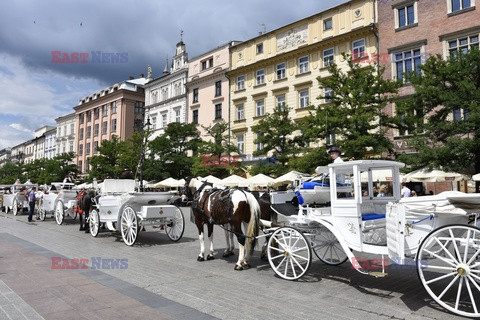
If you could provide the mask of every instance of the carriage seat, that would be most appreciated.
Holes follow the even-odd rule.
[[[371,202],[366,202],[361,205],[362,226],[363,238],[365,243],[376,245],[386,245],[386,214],[384,213],[386,209],[385,205],[375,204]]]
[[[307,181],[306,183],[305,181],[300,189],[315,189],[315,187],[325,187],[329,188],[331,184],[318,181]],[[351,187],[351,184],[339,183],[337,183],[337,187]]]

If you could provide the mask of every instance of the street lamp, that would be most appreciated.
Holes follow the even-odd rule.
[[[139,189],[140,192],[143,191],[143,164],[145,156],[146,137],[145,136],[145,127],[149,128],[151,124],[150,119],[148,116],[147,121],[143,126],[142,131],[141,156],[139,163],[139,174],[140,182]]]

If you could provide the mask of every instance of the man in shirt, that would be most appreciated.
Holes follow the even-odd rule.
[[[334,163],[339,163],[344,162],[340,156],[341,154],[341,152],[339,148],[334,146],[335,147],[331,147],[329,151],[328,151],[330,155],[333,160]]]
[[[36,188],[34,185],[29,192],[28,195],[29,209],[28,222],[32,222],[33,215],[35,206],[36,198]]]
[[[402,185],[401,194],[401,198],[406,198],[410,197],[411,193],[411,190],[407,187],[405,182],[403,182]]]

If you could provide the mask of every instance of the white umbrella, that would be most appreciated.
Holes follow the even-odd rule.
[[[275,179],[260,173],[252,177],[247,179],[239,184],[240,187],[251,187],[258,186],[265,187]]]
[[[222,180],[214,176],[210,175],[203,178],[199,177],[198,178],[199,180],[204,182],[207,181],[205,182],[210,182],[216,184],[221,184],[221,182]]]
[[[221,184],[228,187],[232,187],[239,186],[242,182],[246,181],[246,179],[236,175],[232,175],[228,177],[222,180],[221,180],[220,184]]]
[[[302,178],[310,176],[311,175],[303,173],[296,171],[291,171],[273,180],[270,184],[276,186],[286,184]]]
[[[435,182],[452,181],[456,181],[469,180],[469,178],[465,175],[453,172],[445,172],[441,170],[430,170],[423,168],[404,175],[405,181],[414,182]]]
[[[179,181],[173,178],[169,177],[169,178],[163,180],[159,182],[154,185],[154,188],[169,187],[177,187],[179,183]]]
[[[377,170],[372,170],[372,181],[375,182],[383,182],[392,181],[393,179],[392,174],[393,176],[393,171],[390,169],[379,169]],[[364,182],[368,182],[368,171],[365,171],[361,173],[361,181]],[[403,181],[404,177],[404,175],[400,174],[400,181]]]
[[[480,173],[473,175],[472,178],[473,181],[480,181]]]

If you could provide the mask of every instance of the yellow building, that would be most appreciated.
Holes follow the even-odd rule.
[[[291,110],[291,119],[298,120],[308,115],[311,105],[318,105],[325,102],[316,98],[321,94],[316,77],[328,77],[327,67],[332,61],[345,68],[346,64],[341,53],[354,53],[362,55],[371,55],[377,52],[377,42],[375,34],[376,18],[374,1],[360,0],[353,0],[259,36],[231,47],[231,71],[227,72],[230,80],[230,122],[233,142],[237,144],[242,153],[249,155],[262,146],[254,145],[255,136],[251,128],[255,125],[268,113],[272,113],[276,105],[287,105]]]

